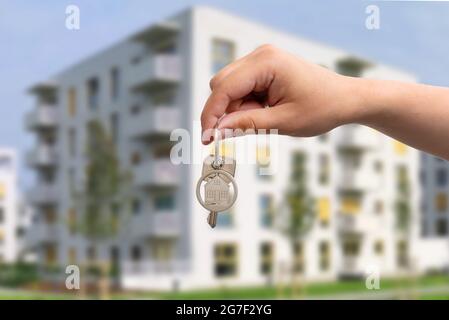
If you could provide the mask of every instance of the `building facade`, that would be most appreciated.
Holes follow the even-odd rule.
[[[419,205],[418,152],[371,129],[355,125],[342,127],[318,138],[299,139],[280,137],[274,141],[260,141],[255,137],[237,138],[225,144],[225,152],[236,156],[251,150],[257,163],[238,163],[236,177],[240,191],[239,198],[229,213],[219,215],[217,228],[212,231],[206,222],[207,212],[196,202],[195,185],[201,174],[201,160],[192,164],[172,165],[170,154],[174,141],[170,141],[170,133],[177,128],[186,128],[191,134],[192,160],[210,149],[201,145],[198,127],[202,107],[209,94],[209,80],[222,67],[265,43],[270,43],[314,62],[347,75],[414,81],[412,76],[385,66],[368,63],[345,52],[295,37],[220,11],[204,7],[195,7],[133,35],[114,46],[62,72],[49,81],[37,84],[31,91],[37,96],[37,105],[27,117],[27,127],[37,135],[37,144],[28,161],[36,172],[37,187],[29,192],[29,198],[37,212],[37,221],[33,226],[33,242],[41,265],[69,265],[94,257],[106,260],[119,267],[120,282],[125,288],[144,289],[196,288],[223,285],[243,285],[282,281],[286,269],[293,267],[309,280],[325,280],[361,276],[371,268],[376,268],[383,274],[393,274],[410,263],[419,253],[416,248],[420,232],[417,218]],[[93,119],[102,121],[114,141],[121,166],[132,173],[132,196],[128,219],[115,238],[93,248],[88,240],[72,230],[67,222],[80,219],[70,190],[85,183],[87,124]],[[301,167],[306,173],[306,185],[315,205],[317,218],[309,232],[293,244],[275,227],[276,214],[286,202],[285,193],[291,181],[293,167]],[[397,202],[403,203],[410,221],[404,230],[398,231]],[[259,168],[272,168],[274,175],[260,175]],[[125,215],[124,208],[116,210],[118,215]]]
[[[21,220],[19,213],[18,197],[17,192],[17,159],[15,151],[7,148],[1,148],[0,151],[0,263],[10,263],[14,262],[18,259],[20,250],[22,246],[22,237],[24,233],[24,230],[20,228]]]

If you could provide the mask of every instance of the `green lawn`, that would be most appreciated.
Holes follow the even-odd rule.
[[[132,296],[137,297],[163,299],[178,299],[182,300],[195,299],[264,299],[287,298],[291,297],[291,288],[284,288],[282,295],[279,295],[277,286],[272,287],[252,287],[230,288],[225,288],[205,290],[197,290],[175,293],[170,292],[166,293],[138,293]],[[305,291],[305,295],[312,298],[322,296],[329,296],[347,293],[365,293],[369,291],[366,289],[364,280],[318,283],[314,283],[306,284]],[[407,279],[385,279],[381,280],[381,290],[376,292],[382,293],[383,290],[389,290],[405,288],[425,288],[427,287],[449,285],[449,276],[429,276],[413,280]],[[118,295],[114,298],[125,298],[129,295]]]
[[[435,287],[449,286],[449,276],[435,275],[437,276],[428,276],[417,279],[385,279],[381,280],[381,290],[377,291],[369,291],[365,288],[365,284],[363,280],[355,281],[334,282],[320,283],[310,283],[305,286],[305,297],[312,298],[318,298],[328,296],[332,297],[341,294],[351,294],[356,298],[358,293],[381,293],[387,290],[404,289],[408,288],[415,289],[421,289]],[[292,298],[291,292],[291,288],[284,288],[282,296],[278,294],[278,289],[275,285],[274,287],[256,287],[224,288],[205,290],[196,290],[176,293],[170,292],[146,292],[132,293],[130,292],[113,295],[113,299],[177,299],[181,300],[198,299],[285,299]],[[75,299],[76,296],[69,294],[45,293],[29,291],[20,291],[0,290],[0,300],[8,299],[21,300],[50,300]],[[419,294],[416,297],[420,299],[449,299],[449,290],[448,292],[428,293]]]

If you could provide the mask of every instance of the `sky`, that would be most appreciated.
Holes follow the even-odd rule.
[[[9,147],[17,149],[20,159],[32,144],[32,135],[24,130],[23,115],[33,107],[33,99],[25,92],[34,82],[44,80],[83,58],[93,54],[119,41],[130,34],[179,11],[194,5],[206,5],[225,10],[283,31],[343,49],[358,55],[402,69],[417,76],[420,82],[449,87],[449,42],[447,38],[449,31],[449,2],[412,1],[332,0],[222,0],[206,1],[166,0],[162,1],[134,0],[79,0],[16,1],[0,0],[0,98],[0,147]],[[76,4],[80,9],[80,30],[72,31],[65,28],[66,6]],[[377,5],[380,10],[380,30],[369,30],[365,27],[366,9],[370,5]],[[28,173],[22,164],[20,172],[21,181],[26,180]]]

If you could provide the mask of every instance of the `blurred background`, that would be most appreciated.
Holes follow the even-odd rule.
[[[137,1],[48,1],[38,4],[30,1],[0,2],[0,35],[4,42],[1,55],[0,162],[0,298],[16,299],[251,298],[306,299],[449,299],[448,162],[419,152],[366,127],[352,125],[339,128],[322,136],[308,139],[244,137],[229,140],[220,147],[227,156],[251,155],[256,160],[239,162],[236,175],[240,193],[238,201],[228,212],[219,214],[217,229],[211,230],[206,222],[207,212],[196,202],[195,187],[203,165],[194,161],[195,155],[214,151],[199,144],[198,120],[209,91],[209,80],[219,69],[267,42],[340,73],[351,76],[421,82],[441,86],[448,86],[449,48],[445,37],[449,31],[449,3],[421,1],[260,1],[256,3],[248,1],[174,1],[155,2]],[[170,139],[170,133],[179,127],[189,130],[189,150],[182,154],[189,163],[174,165],[169,156],[178,139]]]

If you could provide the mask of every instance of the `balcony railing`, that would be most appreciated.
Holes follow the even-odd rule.
[[[31,203],[38,204],[49,204],[56,203],[58,200],[58,195],[59,191],[56,186],[57,185],[51,184],[39,184],[31,189],[28,193],[28,199]]]
[[[27,164],[32,167],[46,167],[55,166],[57,163],[57,155],[54,147],[49,145],[39,145],[27,153],[26,158]]]
[[[381,134],[373,129],[365,126],[359,125],[347,125],[338,129],[337,138],[337,145],[341,148],[368,149],[372,149],[379,148],[381,144]]]
[[[181,229],[181,218],[179,213],[175,211],[169,211],[165,212],[143,212],[137,215],[132,218],[130,231],[134,235],[138,237],[176,237],[180,235]]]
[[[130,74],[130,88],[137,90],[145,90],[157,88],[166,85],[170,85],[178,83],[181,79],[180,57],[175,54],[157,54],[157,55],[144,58],[141,62],[134,65]]]
[[[338,174],[338,186],[341,190],[348,191],[354,190],[355,191],[366,191],[373,190],[377,189],[381,187],[381,176],[376,172],[374,170],[367,167],[355,168],[343,167]]]
[[[42,129],[55,128],[57,125],[57,111],[55,106],[49,105],[39,105],[33,110],[29,112],[26,116],[26,121],[25,119],[27,129],[30,130]]]
[[[122,263],[123,273],[126,275],[131,275],[158,274],[165,274],[182,273],[188,271],[189,265],[188,261],[179,260],[157,261],[153,261],[145,260],[143,261],[126,261]]]
[[[170,159],[152,159],[143,162],[137,166],[134,170],[134,182],[137,186],[142,187],[155,187],[160,186],[173,187],[178,185],[180,180],[179,175],[180,172],[179,167],[171,163]]]
[[[45,242],[55,242],[59,240],[61,235],[59,225],[54,223],[48,223],[41,221],[43,222],[38,222],[31,225],[27,230],[26,236],[27,242],[31,245],[40,243]]]
[[[180,112],[179,108],[173,107],[165,107],[161,106],[157,107],[146,107],[140,114],[136,115],[130,120],[129,131],[131,137],[145,137],[153,135],[161,135],[170,134],[173,129],[179,128],[180,124]]]

